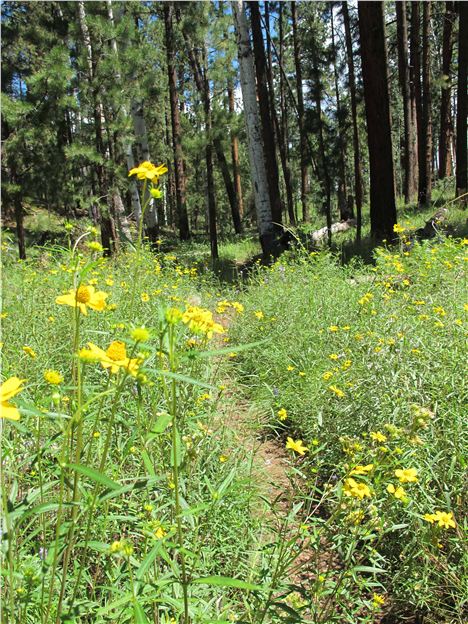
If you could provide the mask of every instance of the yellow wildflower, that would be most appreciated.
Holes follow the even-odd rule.
[[[17,407],[9,403],[9,400],[23,390],[22,385],[25,381],[14,376],[10,378],[0,385],[0,401],[1,407],[0,414],[0,418],[4,419],[8,419],[16,421],[20,420],[20,414]]]
[[[366,484],[357,482],[353,478],[349,478],[345,480],[344,492],[346,496],[351,496],[357,498],[361,500],[365,497],[371,497],[372,495],[370,488]]]
[[[330,391],[334,393],[337,397],[342,398],[345,396],[345,393],[335,385],[330,385],[328,388]]]
[[[322,376],[322,378],[326,381],[327,381],[333,376],[333,372],[331,371],[325,371]]]
[[[339,327],[335,325],[331,325],[333,326],[328,327],[328,330],[333,333],[333,332],[337,332],[339,331]]]
[[[410,483],[418,481],[417,474],[418,476],[418,471],[412,467],[407,469],[398,469],[394,471],[395,476],[399,479],[400,483]]]
[[[157,183],[159,177],[168,171],[167,167],[164,165],[155,166],[155,165],[148,161],[144,161],[137,167],[132,168],[129,172],[128,177],[136,175],[138,179],[143,180],[147,179],[154,183]]]
[[[375,441],[380,442],[385,442],[387,441],[387,437],[383,434],[380,432],[371,432],[370,434],[370,438]]]
[[[277,413],[278,417],[281,421],[285,421],[287,419],[288,415],[287,411],[285,408],[281,408]]]
[[[142,292],[140,297],[142,302],[148,302],[150,298],[148,293],[144,292]]]
[[[256,317],[256,318],[260,320],[264,318],[264,313],[261,311],[255,311],[254,314]]]
[[[78,307],[81,313],[87,316],[87,308],[102,312],[106,307],[105,300],[109,295],[101,291],[96,291],[92,285],[85,286],[81,285],[78,289],[71,289],[68,294],[58,296],[55,301],[57,304],[68,305],[72,307]]]
[[[349,475],[365,475],[372,471],[374,467],[374,464],[370,464],[366,465],[358,465],[350,471]]]
[[[23,351],[33,359],[35,359],[37,356],[36,352],[29,346],[26,345],[22,347]]]
[[[374,592],[373,595],[373,603],[375,607],[379,607],[385,604],[385,598],[382,596]]]
[[[64,379],[62,375],[58,371],[50,369],[49,369],[44,372],[44,378],[46,382],[52,385],[58,385],[62,383]]]
[[[122,368],[128,371],[132,376],[136,376],[140,360],[136,358],[129,359],[127,356],[125,344],[120,341],[113,341],[105,351],[101,349],[92,343],[88,343],[88,350],[83,358],[82,352],[87,350],[82,350],[79,355],[81,359],[87,359],[88,354],[90,360],[93,359],[100,362],[103,368],[110,369],[111,373],[115,374]]]
[[[400,486],[396,487],[392,484],[387,485],[387,492],[394,495],[397,499],[401,500],[405,500],[406,498],[406,493],[404,489]]]
[[[220,324],[215,322],[210,311],[196,306],[189,306],[182,315],[182,322],[187,325],[191,331],[197,334],[204,334],[208,339],[212,339],[213,333],[224,333],[224,328]]]
[[[305,452],[309,450],[308,448],[303,445],[302,440],[293,440],[293,438],[289,437],[287,439],[286,445],[286,449],[288,449],[292,450],[302,456],[306,453]]]
[[[132,329],[130,333],[131,338],[136,342],[145,342],[149,339],[150,335],[149,331],[144,327],[139,327]]]

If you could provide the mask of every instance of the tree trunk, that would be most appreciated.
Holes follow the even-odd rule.
[[[11,178],[12,182],[15,186],[13,197],[16,227],[16,232],[19,256],[20,261],[26,259],[25,233],[24,226],[24,215],[22,189],[21,182],[17,175],[16,169],[12,164],[11,169]]]
[[[177,85],[177,80],[174,57],[175,56],[174,49],[173,16],[174,10],[173,2],[164,2],[164,11],[165,36],[167,60],[168,78],[170,98],[172,130],[174,161],[174,171],[176,191],[177,216],[178,220],[179,233],[181,240],[188,240],[190,236],[185,194],[186,188],[185,173],[183,163],[181,136],[181,131]]]
[[[231,118],[231,128],[230,132],[231,142],[231,150],[233,171],[234,187],[236,203],[236,210],[233,214],[233,220],[236,233],[242,233],[242,220],[244,211],[240,172],[239,155],[238,140],[236,132],[232,128],[233,123]],[[229,112],[232,118],[235,112],[234,90],[230,82],[227,89],[228,95],[228,100]],[[236,227],[236,222],[239,225]]]
[[[354,167],[354,190],[356,206],[357,227],[356,236],[358,243],[361,239],[362,217],[362,201],[363,197],[362,182],[361,155],[359,136],[357,113],[356,90],[353,51],[352,44],[350,22],[347,1],[342,1],[342,11],[345,29],[345,35],[347,55],[348,75],[351,104],[352,121],[353,129],[353,145]]]
[[[408,60],[408,34],[406,8],[406,0],[396,2],[397,26],[398,54],[399,77],[403,103],[404,121],[404,195],[406,204],[411,202],[417,191],[417,177],[416,173],[417,161],[417,130],[414,123],[410,93],[410,76]]]
[[[446,1],[445,8],[443,34],[442,63],[442,80],[441,93],[440,116],[439,155],[438,178],[443,179],[447,176],[452,175],[451,142],[452,138],[451,109],[450,110],[451,95],[451,79],[450,75],[453,47],[453,28],[456,17],[454,2]]]
[[[430,38],[431,30],[430,26],[431,16],[431,0],[426,0],[423,4],[423,61],[422,76],[423,82],[422,105],[422,129],[421,136],[422,142],[420,154],[419,171],[419,205],[426,206],[431,203],[432,175],[432,119],[431,70],[430,47]]]
[[[457,102],[456,139],[456,195],[457,197],[468,192],[467,179],[467,73],[468,51],[468,4],[465,2],[459,2],[459,31],[458,54],[458,69]],[[466,206],[467,200],[467,196],[463,200]]]
[[[104,146],[102,125],[103,115],[102,104],[99,97],[99,88],[95,83],[95,62],[93,56],[93,50],[89,30],[87,25],[85,8],[83,0],[78,1],[78,17],[84,45],[86,49],[88,72],[88,78],[91,90],[93,101],[93,113],[95,137],[95,145],[97,153],[101,155],[102,159],[106,160],[106,152]],[[99,198],[95,209],[100,224],[101,234],[101,242],[104,249],[104,255],[111,256],[116,238],[115,222],[113,223],[108,204],[109,199],[107,186],[105,178],[105,171],[102,163],[96,164],[96,173],[97,177]],[[106,199],[106,206],[99,205],[103,199]]]
[[[217,240],[216,207],[213,168],[213,142],[212,121],[210,97],[209,83],[207,75],[206,60],[206,54],[204,50],[203,69],[187,34],[183,31],[184,38],[197,89],[202,100],[204,109],[205,134],[206,138],[205,153],[205,157],[207,180],[208,217],[211,255],[212,260],[219,259]],[[233,200],[232,185],[230,179],[229,173],[226,166],[225,171],[228,175],[227,193],[232,203]],[[218,158],[224,159],[224,154],[219,139],[217,145]],[[177,19],[180,23],[180,12],[177,10]]]
[[[300,40],[298,34],[296,1],[291,1],[291,11],[293,35],[294,57],[296,80],[297,101],[298,115],[298,123],[300,140],[301,195],[302,213],[303,221],[307,222],[310,219],[307,201],[309,190],[309,186],[307,156],[308,150],[305,126],[304,104],[302,79],[301,56]]]
[[[240,76],[249,151],[250,166],[252,178],[260,241],[264,255],[269,256],[274,253],[275,245],[275,230],[273,226],[271,209],[265,165],[259,115],[257,104],[257,97],[255,79],[255,71],[248,28],[243,0],[233,0],[232,5],[236,31]]]
[[[421,152],[423,144],[422,107],[421,78],[420,43],[420,12],[419,1],[413,1],[411,4],[411,22],[410,45],[410,93],[412,116],[416,121],[417,151],[417,179],[415,178],[419,188],[421,163],[425,156]]]
[[[352,212],[352,205],[348,209],[347,202],[346,159],[345,148],[345,130],[343,124],[343,114],[341,108],[341,104],[339,90],[337,55],[335,43],[335,34],[333,10],[333,6],[330,4],[331,30],[331,37],[333,56],[334,79],[336,106],[336,110],[338,125],[338,137],[339,151],[338,160],[339,176],[338,201],[340,216],[340,220],[346,220],[353,216]]]
[[[328,239],[328,243],[331,247],[332,238],[331,192],[331,182],[328,167],[323,134],[322,111],[321,107],[322,101],[322,87],[316,52],[313,44],[311,48],[312,64],[312,71],[314,79],[314,90],[313,99],[315,104],[317,119],[317,128],[319,148],[319,160],[320,180],[324,194],[324,208],[326,216]]]
[[[282,204],[279,189],[279,177],[274,139],[274,133],[269,102],[270,98],[268,90],[266,64],[266,60],[261,25],[260,11],[258,2],[249,2],[251,15],[252,35],[256,71],[258,99],[263,139],[264,154],[265,160],[272,216],[275,226],[282,224]]]
[[[383,2],[379,1],[364,2],[360,0],[358,7],[362,65],[370,166],[370,210],[371,232],[376,240],[393,239],[393,227],[396,222],[396,214],[394,176],[392,153],[391,127],[387,67],[387,56],[385,35]]]
[[[291,224],[295,225],[295,220],[293,194],[290,168],[286,145],[285,136],[281,131],[275,104],[275,97],[272,66],[271,41],[269,17],[269,2],[265,1],[265,19],[267,38],[267,59],[268,57],[267,72],[268,88],[270,96],[270,108],[275,136],[278,144],[286,192],[288,216]]]

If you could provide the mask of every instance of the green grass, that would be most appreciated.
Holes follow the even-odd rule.
[[[250,624],[289,622],[371,624],[384,615],[395,621],[423,615],[425,622],[461,624],[467,604],[462,575],[467,560],[462,533],[466,515],[463,476],[466,469],[466,383],[462,364],[466,345],[464,247],[460,239],[440,236],[426,243],[371,250],[367,239],[356,249],[353,231],[335,237],[335,250],[309,254],[296,247],[270,268],[255,269],[248,280],[238,281],[235,267],[260,251],[254,235],[220,242],[218,273],[212,274],[206,243],[178,244],[170,233],[163,234],[159,252],[128,253],[111,260],[100,259],[83,244],[77,254],[55,244],[36,247],[29,261],[17,263],[13,240],[3,239],[2,380],[15,376],[25,380],[24,390],[10,400],[22,411],[20,421],[2,420],[2,513],[6,536],[2,548],[2,613],[10,622],[137,623],[183,623],[187,613],[190,623],[239,622]],[[290,506],[272,505],[252,465],[251,440],[243,442],[235,426],[247,404],[263,425],[259,434],[295,448],[308,447],[303,456],[289,449]],[[113,375],[99,363],[76,359],[78,350],[92,343],[105,350],[115,340],[125,344],[128,358],[140,358],[138,376],[132,377],[120,363]],[[108,293],[106,310],[75,316],[73,308],[55,301],[80,281]],[[230,330],[210,339],[211,316],[202,313],[207,326],[184,324],[171,307],[184,311],[191,305],[212,311]],[[434,210],[423,213],[408,209],[398,220],[409,228],[421,227]],[[464,213],[454,207],[447,227],[450,234],[464,231]],[[134,327],[147,327],[151,336],[142,344],[131,337]],[[60,372],[64,382],[52,386],[43,375],[49,368]],[[417,481],[403,482],[394,471],[414,468]],[[31,228],[38,232],[61,227],[38,219]],[[445,522],[425,520],[424,515],[445,512]],[[305,583],[293,571],[296,565],[309,572]],[[76,223],[71,242],[83,229]]]

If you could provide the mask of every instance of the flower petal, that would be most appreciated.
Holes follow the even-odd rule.
[[[22,389],[20,386],[26,381],[18,378],[19,377],[14,376],[5,381],[0,387],[0,399],[2,402],[7,400],[19,393]]]
[[[20,413],[17,407],[6,402],[2,402],[0,409],[0,418],[5,419],[16,421],[20,420]]]

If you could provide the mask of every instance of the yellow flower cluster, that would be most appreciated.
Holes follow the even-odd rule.
[[[105,351],[101,349],[93,343],[88,343],[88,348],[79,350],[78,356],[81,360],[91,362],[100,362],[103,369],[110,369],[111,374],[116,374],[121,368],[128,371],[134,377],[137,375],[139,366],[142,361],[138,358],[128,358],[125,344],[120,341],[113,341]]]
[[[211,339],[214,333],[223,333],[224,329],[222,325],[214,321],[212,314],[209,310],[195,306],[189,306],[182,315],[181,319],[184,324],[186,324],[193,333],[205,335],[209,339]]]
[[[455,528],[456,524],[452,512],[447,512],[437,511],[432,514],[425,514],[423,519],[432,524],[437,523],[440,528]]]
[[[368,485],[358,482],[354,479],[350,477],[345,480],[345,484],[343,490],[346,496],[354,497],[361,500],[365,497],[372,497],[372,492]]]
[[[224,313],[230,308],[234,309],[239,315],[244,311],[244,307],[241,303],[234,301],[222,300],[217,303],[216,312],[220,314]]]

